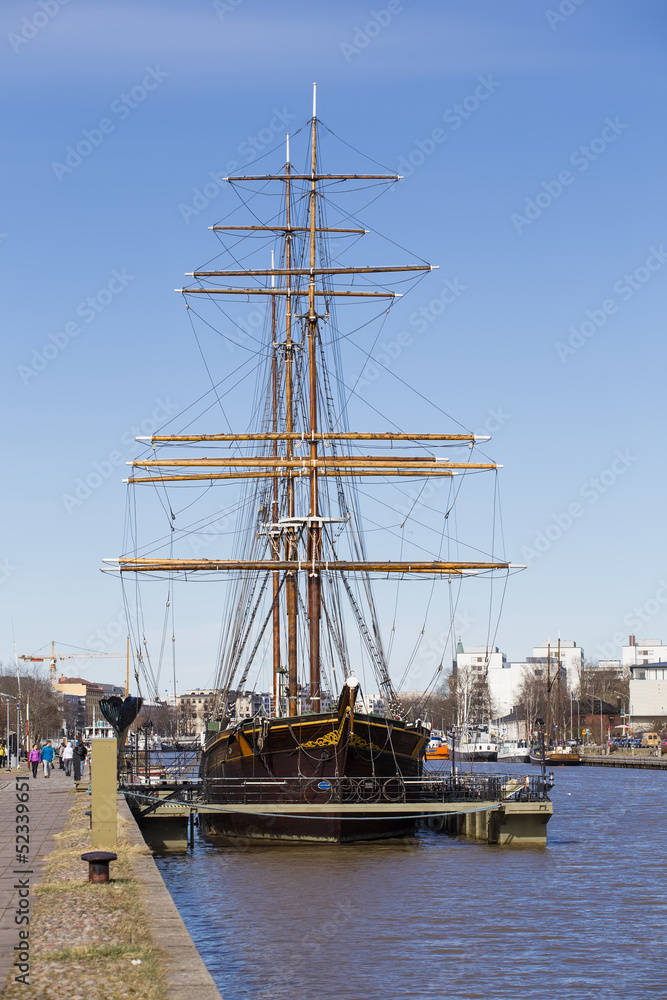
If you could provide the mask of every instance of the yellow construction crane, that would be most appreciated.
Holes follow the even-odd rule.
[[[55,641],[51,642],[51,654],[43,656],[28,656],[24,655],[17,657],[21,660],[29,662],[45,662],[50,661],[50,681],[51,685],[54,689],[58,687],[57,678],[57,661],[62,660],[76,658],[86,659],[95,658],[117,658],[122,657],[126,654],[96,653],[85,653],[63,654],[56,653],[55,648]]]

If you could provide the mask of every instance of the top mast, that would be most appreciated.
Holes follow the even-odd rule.
[[[310,521],[308,543],[308,559],[311,564],[308,579],[310,690],[311,708],[316,714],[320,709],[320,626],[321,604],[321,574],[315,567],[321,556],[321,527],[319,521],[318,474],[317,470],[318,442],[315,436],[318,430],[317,363],[317,347],[318,325],[315,309],[316,220],[317,210],[317,142],[316,87],[313,83],[313,113],[311,131],[311,173],[309,214],[310,228],[310,270],[308,306],[309,396],[309,422],[311,470],[310,481]]]

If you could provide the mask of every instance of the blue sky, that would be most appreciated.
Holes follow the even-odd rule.
[[[196,195],[233,161],[246,166],[309,118],[311,81],[318,80],[318,116],[346,141],[407,176],[374,210],[375,225],[441,269],[393,311],[383,332],[385,349],[407,328],[412,342],[367,385],[368,402],[421,430],[433,427],[434,409],[402,389],[392,369],[468,427],[494,435],[488,451],[504,466],[501,481],[506,552],[529,569],[510,580],[497,640],[511,658],[520,659],[546,637],[575,638],[590,656],[617,655],[620,635],[667,636],[663,369],[667,229],[664,216],[665,7],[659,0],[569,2],[416,0],[372,5],[348,0],[120,3],[5,0],[0,11],[0,98],[3,142],[0,264],[3,298],[4,477],[0,583],[0,656],[12,659],[12,618],[20,654],[52,640],[119,653],[125,647],[119,582],[99,572],[102,557],[120,553],[125,505],[124,464],[135,452],[130,439],[184,409],[209,386],[174,287],[214,251],[207,228],[233,207],[228,190]],[[179,687],[208,683],[214,668],[218,598],[197,591],[179,598]],[[462,600],[465,643],[485,642],[484,593],[474,583]],[[121,659],[84,664],[90,678],[115,680],[124,673]],[[441,313],[431,309],[447,279],[460,291]],[[95,471],[100,483],[76,505],[66,499]],[[416,661],[414,687],[430,679],[428,657]],[[437,644],[445,619],[431,623],[427,641]],[[408,319],[422,307],[429,317],[423,330]],[[219,357],[221,367],[238,363],[230,352]],[[84,139],[86,155],[66,157]]]

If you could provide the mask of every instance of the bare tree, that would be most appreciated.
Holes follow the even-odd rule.
[[[535,719],[540,718],[545,719],[546,715],[547,701],[546,681],[543,670],[538,667],[532,667],[524,676],[517,693],[517,708],[526,721],[529,732],[535,728]]]
[[[62,710],[58,694],[51,687],[43,672],[35,665],[31,665],[27,669],[20,671],[20,708],[22,724],[22,736],[26,736],[26,722],[29,722],[29,737],[31,742],[38,742],[43,739],[56,737],[60,733],[62,722]],[[0,691],[18,698],[18,683],[16,673],[5,672],[0,674]]]

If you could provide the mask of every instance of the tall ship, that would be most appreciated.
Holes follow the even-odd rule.
[[[364,403],[365,390],[343,368],[342,349],[358,342],[368,324],[382,324],[401,296],[390,283],[409,284],[434,270],[426,261],[359,264],[354,261],[356,244],[373,233],[355,210],[340,206],[345,187],[369,201],[401,176],[382,170],[328,172],[321,162],[323,137],[331,145],[337,137],[317,118],[314,89],[312,118],[285,145],[285,160],[276,170],[227,177],[241,212],[210,227],[219,243],[212,263],[189,273],[190,283],[179,290],[195,332],[213,328],[233,343],[232,370],[208,371],[212,389],[196,417],[209,428],[194,429],[193,410],[186,412],[183,428],[140,438],[147,452],[132,462],[130,490],[153,490],[171,526],[168,535],[142,547],[132,527],[127,552],[115,562],[130,596],[136,581],[151,575],[166,582],[169,609],[176,581],[214,578],[220,582],[224,605],[217,658],[215,696],[201,761],[201,793],[212,810],[202,815],[205,832],[212,836],[341,842],[409,835],[415,831],[424,759],[431,732],[413,710],[404,710],[393,671],[404,681],[414,658],[394,641],[396,615],[408,601],[402,585],[427,581],[429,607],[439,586],[458,586],[467,575],[507,576],[512,566],[491,552],[458,559],[450,556],[449,511],[464,477],[497,469],[496,463],[473,452],[487,439],[464,429],[406,429],[371,405],[377,429],[350,429],[350,415]],[[429,529],[430,549],[411,546],[394,513],[377,528],[388,490],[419,490],[429,482],[445,486],[436,505],[441,534]],[[188,509],[193,491],[220,493],[206,555],[187,553],[187,542],[202,526],[180,528],[175,510]],[[234,711],[235,695],[250,688],[251,671],[263,670],[271,685],[269,703],[252,709],[245,719]],[[230,384],[250,386],[234,410],[235,428],[225,394]],[[235,322],[231,304],[250,303],[252,322]],[[379,607],[374,593],[379,579],[392,593]],[[371,686],[379,692],[380,708],[363,700]],[[139,623],[133,645],[146,666]],[[362,501],[371,505],[370,522],[362,510]],[[299,168],[290,159],[299,143]],[[414,803],[414,808],[394,809],[396,803]]]

